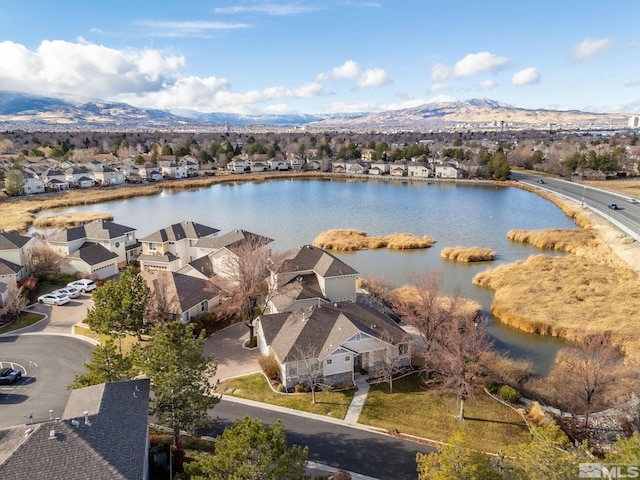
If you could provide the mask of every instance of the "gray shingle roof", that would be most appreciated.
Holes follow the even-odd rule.
[[[184,239],[197,239],[217,233],[220,230],[190,221],[183,221],[152,233],[149,235],[140,239],[142,241],[159,242],[176,241]]]
[[[266,245],[274,241],[273,239],[256,234],[240,229],[236,229],[225,234],[219,237],[207,237],[199,239],[195,247],[217,250],[223,248],[227,248],[232,251],[247,244],[258,247]]]
[[[181,314],[206,300],[210,300],[220,294],[220,289],[208,280],[174,272],[163,270],[150,270],[141,272],[140,274],[155,295],[156,289],[162,289],[162,291],[171,313]]]
[[[322,249],[309,245],[305,245],[289,250],[283,254],[283,261],[278,269],[278,273],[303,272],[312,271],[318,275],[325,277],[348,275],[358,275],[357,271],[334,256]]]
[[[25,436],[26,426],[0,430],[0,476],[4,480],[75,480],[96,479],[101,480],[140,479],[144,478],[147,449],[149,382],[147,378],[96,385],[73,391],[61,420],[28,426],[33,430]],[[89,421],[85,423],[85,410]]]
[[[21,266],[6,260],[0,258],[0,275],[11,275],[16,274],[24,268]]]
[[[81,259],[89,265],[97,265],[104,262],[118,258],[117,254],[110,251],[101,245],[99,244],[89,242],[85,242],[79,249],[71,253],[68,257]]]
[[[137,230],[134,228],[125,226],[106,220],[97,219],[84,225],[63,230],[52,235],[47,240],[51,242],[68,242],[84,238],[97,241],[102,240],[108,240],[124,236],[125,234]]]
[[[308,274],[299,276],[290,281],[286,286],[280,287],[272,297],[271,301],[279,311],[285,308],[295,301],[314,298],[325,299],[324,295],[315,274]]]
[[[330,354],[359,331],[385,341],[390,341],[395,344],[410,340],[409,335],[384,314],[368,306],[346,301],[315,306],[284,313],[260,316],[260,322],[266,341],[281,362],[287,362],[300,359],[302,355],[312,354],[321,360]]]
[[[18,249],[22,247],[31,240],[31,237],[24,236],[16,234],[5,232],[0,232],[0,250],[7,250]]]

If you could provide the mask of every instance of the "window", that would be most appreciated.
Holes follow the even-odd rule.
[[[297,366],[295,365],[289,365],[287,368],[287,372],[289,376],[293,376],[297,375]]]
[[[148,249],[153,252],[157,251],[157,244],[154,242],[149,242],[148,245]]]
[[[401,355],[407,355],[409,352],[408,344],[404,344],[404,343],[398,345],[398,354]]]
[[[206,300],[202,302],[200,306],[200,311],[202,312],[206,312],[208,308],[208,300],[207,302]]]
[[[327,365],[332,365],[333,361],[332,359],[327,359],[326,362]]]
[[[346,355],[344,358],[345,363],[347,363],[351,361],[351,359],[350,355]]]

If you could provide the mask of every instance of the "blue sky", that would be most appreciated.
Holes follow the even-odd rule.
[[[435,101],[489,98],[523,108],[579,109],[588,111],[640,113],[640,1],[618,0],[610,2],[535,1],[329,0],[275,1],[127,1],[79,2],[67,0],[0,0],[0,90],[126,102],[138,107],[250,114],[372,112],[416,106]]]

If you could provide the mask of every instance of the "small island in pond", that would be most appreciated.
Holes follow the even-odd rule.
[[[46,216],[36,218],[33,222],[33,227],[40,229],[51,228],[62,229],[74,227],[86,224],[94,220],[102,220],[113,221],[114,218],[112,214],[108,212],[75,212],[71,213],[61,214],[56,215]]]
[[[441,253],[441,257],[447,260],[459,262],[472,262],[493,261],[496,255],[494,251],[488,248],[455,246],[457,247],[448,247],[443,249]]]
[[[317,247],[328,250],[341,251],[350,251],[385,248],[397,250],[422,249],[431,247],[435,242],[433,238],[426,236],[418,237],[408,233],[396,233],[388,235],[369,237],[368,238],[366,232],[348,229],[337,229],[324,232],[317,236],[313,243]]]

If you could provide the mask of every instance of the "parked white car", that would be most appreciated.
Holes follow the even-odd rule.
[[[96,285],[92,280],[86,279],[80,279],[76,281],[67,284],[67,288],[75,288],[79,290],[84,293],[92,291],[96,289]]]
[[[62,305],[67,303],[71,300],[69,296],[60,294],[54,292],[48,294],[42,295],[38,298],[38,302],[43,304],[54,305]]]
[[[73,298],[77,298],[81,293],[82,292],[78,289],[74,287],[68,287],[64,288],[61,288],[52,293],[66,295],[73,299]]]

